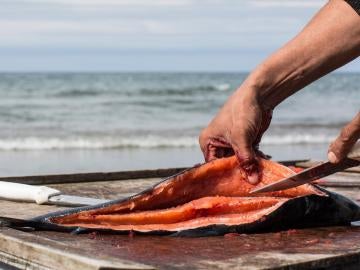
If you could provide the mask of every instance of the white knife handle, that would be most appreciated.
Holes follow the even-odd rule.
[[[350,152],[347,156],[349,158],[353,159],[360,160],[360,141],[358,141],[353,147]]]
[[[8,182],[0,181],[0,198],[2,199],[20,201],[31,202],[35,202],[38,204],[42,204],[48,202],[49,197],[55,195],[62,193],[58,190],[44,186],[35,186],[23,184]]]

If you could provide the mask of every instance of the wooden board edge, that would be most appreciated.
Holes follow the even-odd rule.
[[[144,270],[155,269],[151,266],[134,262],[122,260],[115,258],[103,259],[99,259],[88,257],[84,254],[79,254],[79,250],[77,250],[64,244],[17,230],[6,228],[0,228],[0,261],[15,267],[22,269],[47,270],[48,269],[75,269],[94,270],[109,269],[118,270],[125,269]]]
[[[37,270],[52,270],[52,269],[43,265],[39,264],[35,262],[30,262],[27,260],[17,256],[15,254],[11,254],[4,252],[0,250],[0,262],[4,263],[6,265],[14,267],[16,269],[25,269],[27,268]]]
[[[76,183],[89,182],[111,181],[128,180],[132,179],[149,178],[164,178],[173,175],[189,168],[185,167],[178,167],[176,168],[164,168],[158,169],[136,170],[125,171],[103,172],[82,173],[64,174],[37,175],[27,176],[0,177],[0,181],[4,181],[18,183],[37,185],[56,184]],[[287,160],[285,161],[278,161],[286,166],[297,166],[297,164],[306,164],[303,162],[307,162],[310,160]]]
[[[291,265],[292,266],[287,265],[271,268],[271,270],[284,270],[293,269],[304,270],[311,269],[315,270],[324,269],[332,270],[345,269],[352,270],[359,269],[360,259],[360,251],[352,251],[345,254],[334,254],[313,260],[309,260],[305,262],[301,262]],[[320,256],[324,254],[314,254]]]
[[[296,162],[295,166],[301,167],[304,168],[308,168],[319,164],[320,163],[324,162],[325,161],[313,160],[306,160],[304,161],[300,161]],[[345,172],[347,172],[360,173],[360,166],[356,166],[358,167],[354,167],[346,169]]]
[[[22,176],[0,177],[0,181],[28,184],[36,185],[55,184],[76,183],[89,182],[112,181],[127,180],[131,179],[148,178],[161,178],[170,176],[180,172],[188,168],[164,168],[166,169],[142,170],[127,171],[109,172],[80,173],[70,174],[44,175]]]

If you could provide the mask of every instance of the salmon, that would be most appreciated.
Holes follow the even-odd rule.
[[[293,170],[278,163],[269,160],[259,159],[260,173],[260,181],[258,185],[251,185],[246,180],[246,175],[239,165],[235,156],[216,160],[197,166],[165,179],[151,188],[128,198],[88,207],[84,207],[52,213],[33,219],[33,223],[39,223],[41,228],[47,228],[57,230],[83,231],[88,230],[108,230],[116,232],[127,232],[131,231],[147,234],[169,234],[181,236],[194,236],[223,235],[229,233],[247,233],[316,226],[327,226],[345,224],[360,218],[359,207],[350,200],[338,194],[332,193],[314,185],[308,184],[286,190],[256,195],[250,194],[251,190],[256,187],[265,185],[294,174]]]

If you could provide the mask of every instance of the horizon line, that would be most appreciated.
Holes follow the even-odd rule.
[[[25,73],[29,74],[34,73],[236,73],[249,73],[253,70],[0,70],[0,74],[13,74],[20,73],[24,74]],[[341,74],[342,73],[360,73],[360,71],[352,70],[335,70],[323,76],[335,73]]]

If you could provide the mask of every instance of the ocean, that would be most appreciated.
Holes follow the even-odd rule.
[[[2,176],[104,171],[191,166],[202,161],[202,155],[199,149],[197,139],[199,133],[208,123],[228,97],[241,83],[246,77],[247,73],[8,73],[2,73],[0,77],[0,172]],[[261,150],[278,160],[291,159],[325,159],[329,142],[336,137],[342,127],[360,110],[360,73],[335,73],[327,76],[310,85],[284,102],[275,110],[271,127],[262,139]]]

